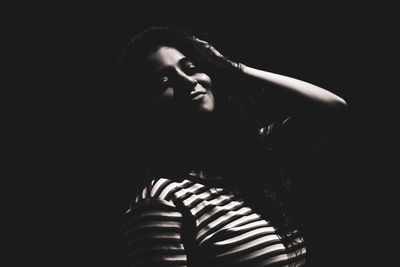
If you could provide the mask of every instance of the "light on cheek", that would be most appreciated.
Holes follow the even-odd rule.
[[[173,88],[169,87],[163,92],[163,95],[162,93],[163,98],[168,99],[172,99],[174,96],[174,92]]]
[[[204,87],[208,89],[210,89],[212,85],[211,79],[208,75],[204,73],[200,73],[198,77],[197,78],[199,83]]]

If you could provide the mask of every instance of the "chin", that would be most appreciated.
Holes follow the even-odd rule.
[[[214,109],[213,105],[208,104],[204,104],[199,107],[199,111],[200,111],[208,113],[212,113],[214,110]]]
[[[202,112],[206,113],[210,113],[214,112],[215,107],[214,105],[214,101],[212,99],[208,98],[204,99],[204,100],[199,107],[199,111]]]

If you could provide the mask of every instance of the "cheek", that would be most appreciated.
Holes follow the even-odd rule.
[[[215,99],[213,94],[210,90],[207,94],[208,98],[207,96],[207,101],[204,102],[204,109],[209,112],[213,112],[215,108]]]
[[[163,92],[161,96],[164,100],[170,100],[174,98],[174,95],[175,93],[172,87],[167,87],[169,88],[166,88]]]
[[[208,74],[202,73],[198,73],[195,77],[195,78],[201,85],[207,89],[211,89],[212,85],[212,82],[210,76],[206,75]]]

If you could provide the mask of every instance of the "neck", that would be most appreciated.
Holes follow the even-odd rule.
[[[189,172],[192,171],[204,171],[213,169],[214,161],[215,163],[216,148],[215,140],[210,133],[206,133],[199,133],[188,136],[168,137],[164,137],[161,142],[157,145],[155,159],[157,167],[163,169],[167,169],[177,171]]]

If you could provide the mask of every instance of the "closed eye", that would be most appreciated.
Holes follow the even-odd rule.
[[[186,65],[185,63],[184,70],[185,72],[189,74],[193,74],[198,72],[198,68],[192,63],[187,63]]]
[[[196,65],[189,59],[185,57],[178,61],[182,68],[182,70],[189,74],[193,74],[199,72],[199,71]]]

